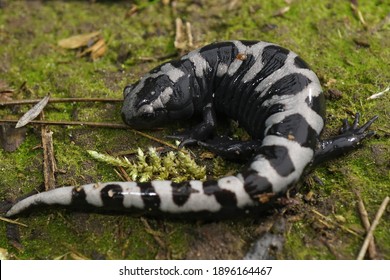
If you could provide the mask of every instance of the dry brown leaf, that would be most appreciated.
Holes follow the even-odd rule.
[[[13,92],[7,91],[9,92],[0,92],[0,105],[3,102],[11,101],[12,99]]]
[[[0,102],[8,101],[12,100],[12,96],[14,92],[15,91],[11,88],[9,86],[5,81],[0,80]]]
[[[290,6],[285,6],[287,7],[284,7],[276,11],[273,15],[275,17],[283,16],[285,14],[290,10]]]
[[[0,103],[3,102],[14,100],[12,99],[13,91],[0,91]]]
[[[126,12],[125,16],[126,18],[130,17],[138,12],[138,6],[134,4],[132,4],[132,5],[128,11]]]
[[[0,80],[0,93],[6,91],[14,91],[9,87],[8,83],[2,80]]]
[[[66,38],[58,41],[58,45],[63,48],[70,49],[76,49],[78,48],[87,46],[92,42],[96,41],[100,36],[100,31],[90,33],[77,35]]]
[[[35,119],[42,111],[47,104],[50,98],[50,94],[48,94],[39,102],[35,105],[21,117],[15,127],[15,128],[19,128],[24,126],[30,122],[30,121]]]
[[[26,135],[27,129],[25,128],[15,128],[10,125],[5,124],[1,124],[3,125],[0,125],[0,144],[3,149],[8,152],[12,152],[18,149],[19,146],[24,142]]]
[[[92,60],[95,60],[101,57],[106,53],[107,49],[107,45],[105,43],[104,45],[100,47],[96,50],[91,53],[91,56]]]
[[[95,60],[103,56],[107,50],[107,46],[104,39],[99,39],[96,43],[84,51],[85,54],[90,52],[92,60]]]

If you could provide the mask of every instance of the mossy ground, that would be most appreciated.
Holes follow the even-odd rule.
[[[364,143],[364,147],[342,158],[332,160],[311,173],[324,183],[302,184],[301,193],[305,197],[311,189],[311,199],[296,198],[295,206],[289,206],[284,214],[288,222],[285,247],[278,257],[285,259],[355,259],[363,239],[334,226],[325,225],[314,213],[313,209],[364,237],[364,232],[356,208],[356,190],[363,197],[371,220],[385,196],[390,195],[390,156],[389,123],[390,93],[384,94],[380,99],[366,100],[370,95],[383,90],[390,85],[390,28],[388,14],[390,7],[387,1],[359,1],[359,8],[367,24],[365,28],[352,10],[348,1],[292,1],[289,11],[282,16],[275,16],[278,10],[286,6],[285,1],[177,1],[174,8],[159,1],[133,1],[140,9],[130,16],[131,1],[5,1],[0,2],[0,80],[17,90],[25,81],[29,90],[16,91],[14,99],[40,98],[50,91],[53,97],[122,97],[121,89],[161,62],[143,59],[160,57],[174,53],[175,17],[191,22],[195,45],[200,46],[210,42],[229,39],[254,39],[274,42],[294,50],[310,64],[324,85],[324,90],[336,89],[343,93],[338,100],[328,99],[326,136],[336,134],[342,118],[353,116],[354,112],[361,111],[363,120],[380,115],[373,127],[378,135]],[[249,219],[228,221],[206,224],[184,221],[172,221],[115,215],[87,214],[47,209],[18,219],[29,226],[20,228],[21,247],[11,245],[6,236],[6,223],[0,223],[0,247],[7,249],[11,257],[19,259],[90,258],[123,259],[186,258],[241,258],[258,234],[259,221]],[[112,168],[89,157],[85,150],[113,152],[140,147],[145,150],[155,143],[123,130],[97,129],[69,127],[53,127],[55,152],[58,167],[66,172],[57,175],[57,184],[68,185],[119,179]],[[42,156],[41,150],[36,148],[40,143],[39,129],[29,128],[26,140],[15,153],[0,151],[0,195],[2,199],[13,199],[38,187],[43,179],[41,168]],[[85,121],[120,121],[119,105],[103,104],[50,104],[45,113],[45,118],[55,120],[69,120],[75,117]],[[74,35],[100,30],[108,43],[108,50],[105,56],[94,62],[86,58],[76,58],[75,52],[61,49],[57,45],[58,40]],[[390,213],[387,209],[375,233],[378,250],[383,258],[390,259]],[[16,109],[0,107],[0,117],[19,116],[28,109],[22,106]],[[151,132],[162,138],[166,132]],[[168,133],[178,127],[168,127]],[[260,221],[268,222],[266,216]]]

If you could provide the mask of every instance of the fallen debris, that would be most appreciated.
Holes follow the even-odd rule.
[[[385,94],[385,93],[390,91],[390,87],[387,87],[386,89],[382,91],[372,95],[366,99],[368,100],[372,99],[376,99],[380,97]]]
[[[90,55],[91,59],[94,61],[101,57],[105,54],[107,50],[107,46],[105,41],[102,36],[100,31],[94,32],[72,36],[58,41],[58,45],[63,48],[68,49],[81,49],[77,56],[80,57]]]
[[[361,23],[365,28],[367,27],[367,23],[365,21],[361,11],[360,10],[358,6],[358,1],[356,0],[351,0],[350,6],[355,15]]]
[[[92,42],[96,42],[99,37],[101,36],[101,32],[99,31],[98,31],[90,33],[77,35],[62,39],[58,41],[58,45],[63,48],[70,49],[76,49],[87,46],[90,46]]]
[[[373,237],[373,233],[377,226],[381,217],[383,214],[390,200],[390,197],[386,197],[383,201],[375,216],[375,217],[368,232],[365,239],[360,251],[358,255],[357,260],[361,260],[363,259],[365,255],[370,242]]]
[[[24,127],[20,128],[16,128],[8,124],[1,124],[0,127],[0,144],[3,149],[8,152],[12,152],[18,149],[20,145],[25,141],[27,129]]]
[[[285,15],[283,14],[285,14],[290,10],[290,6],[284,6],[286,7],[281,8],[274,13],[273,16],[276,17],[281,17]]]
[[[19,128],[24,126],[33,120],[40,114],[47,104],[50,98],[50,94],[48,94],[39,102],[35,105],[20,118],[15,127],[15,128]]]
[[[53,140],[52,136],[53,132],[45,125],[44,124],[41,128],[41,133],[43,153],[43,168],[44,176],[45,190],[47,191],[55,188],[56,184],[55,175],[56,169],[56,163],[54,155]]]
[[[183,22],[180,18],[176,18],[175,24],[176,26],[176,31],[174,44],[175,48],[182,52],[188,51],[194,47],[192,31],[190,22],[186,22],[186,24],[184,28]]]
[[[357,193],[358,199],[358,208],[361,218],[362,222],[367,233],[368,233],[369,230],[371,226],[370,222],[368,218],[368,214],[365,208],[364,203],[359,194],[360,193]],[[377,257],[377,253],[375,244],[374,239],[374,237],[370,240],[368,250],[370,259],[376,259]]]

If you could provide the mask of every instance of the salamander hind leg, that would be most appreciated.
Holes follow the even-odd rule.
[[[363,126],[359,127],[360,113],[356,113],[354,121],[351,127],[349,124],[348,119],[344,119],[343,121],[343,125],[340,129],[340,136],[346,136],[351,135],[358,136],[358,142],[363,139],[367,137],[369,137],[375,134],[375,132],[373,131],[367,131],[371,125],[378,117],[379,116],[375,116],[368,121]]]
[[[319,145],[315,152],[314,159],[312,165],[315,165],[324,161],[351,151],[359,146],[363,140],[374,135],[376,132],[369,130],[369,129],[372,124],[378,117],[377,115],[373,117],[363,125],[364,126],[359,127],[360,114],[356,113],[354,122],[351,126],[346,118],[345,120],[344,118],[342,127],[340,129],[340,134],[332,138],[323,140],[319,142]]]

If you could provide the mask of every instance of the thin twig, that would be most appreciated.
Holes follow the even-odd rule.
[[[365,21],[361,11],[360,10],[358,6],[357,1],[351,1],[350,5],[352,10],[357,18],[365,28],[367,27],[367,23]]]
[[[41,128],[41,134],[43,153],[43,169],[45,186],[45,190],[47,191],[55,188],[56,185],[55,180],[56,164],[54,155],[53,140],[53,132],[49,130],[47,126],[44,124]]]
[[[314,209],[310,210],[315,214],[322,218],[326,221],[330,222],[330,223],[339,227],[345,231],[350,233],[358,237],[362,237],[359,234],[352,230],[340,224],[335,222]]]
[[[3,217],[0,216],[0,220],[2,220],[9,223],[19,225],[24,227],[28,227],[27,225],[13,220]]]
[[[183,49],[185,45],[184,46],[183,40],[184,42],[184,37],[182,31],[183,27],[183,23],[181,19],[182,18],[176,18],[175,23],[176,29],[175,36],[174,45],[176,49]]]
[[[48,121],[34,120],[29,123],[33,124],[56,125],[61,125],[66,126],[64,125],[75,126],[84,126],[95,127],[106,128],[123,129],[127,129],[131,131],[136,134],[140,135],[144,137],[174,149],[182,152],[188,154],[187,150],[179,149],[178,147],[167,142],[152,136],[140,131],[134,129],[124,124],[114,123],[87,122],[73,121]],[[17,123],[17,120],[10,120],[0,119],[0,123]]]
[[[161,248],[165,248],[166,246],[165,242],[161,239],[161,236],[163,236],[160,232],[153,230],[147,220],[141,217],[140,219],[144,225],[145,227],[145,231],[151,235],[159,245]]]
[[[380,97],[385,94],[385,93],[390,91],[390,87],[387,87],[386,89],[382,91],[372,95],[371,96],[367,98],[367,100],[371,99],[375,99]]]
[[[70,126],[81,126],[96,127],[122,129],[129,129],[129,126],[125,125],[126,124],[114,123],[94,122],[71,121],[55,121],[43,120],[45,121],[39,120],[34,120],[29,122],[32,124],[55,125]],[[17,120],[12,120],[0,119],[0,123],[17,123]]]
[[[390,130],[388,130],[381,128],[377,128],[377,130],[381,131],[387,134],[390,134]]]
[[[191,24],[190,22],[186,22],[186,29],[188,41],[188,47],[192,48],[193,46],[193,38]]]
[[[136,58],[136,59],[142,62],[152,62],[164,60],[174,57],[175,57],[179,54],[176,52],[165,55],[153,57],[141,57],[143,56]],[[123,101],[122,99],[121,101]]]
[[[368,233],[369,230],[371,226],[368,216],[368,214],[364,205],[364,203],[362,199],[361,198],[359,193],[357,193],[358,199],[358,208],[361,218],[362,222],[367,233]],[[377,254],[375,244],[374,238],[372,238],[369,243],[369,247],[368,248],[370,259],[376,259]]]
[[[81,259],[86,260],[90,259],[89,258],[85,256],[81,253],[76,250],[76,249],[72,247],[72,245],[66,243],[62,243],[62,245],[66,247],[70,252],[66,253],[69,255],[73,258],[81,260]],[[64,255],[66,255],[65,253]]]
[[[150,139],[154,141],[169,147],[175,150],[180,151],[186,154],[189,154],[189,152],[183,149],[178,148],[178,147],[167,142],[154,137],[143,132],[137,130],[131,129],[131,131],[146,138]]]
[[[120,178],[124,181],[133,181],[122,166],[118,166],[116,170],[115,168],[114,170]]]
[[[361,249],[358,255],[357,260],[362,260],[364,257],[371,239],[372,239],[373,235],[373,233],[378,224],[380,219],[384,212],[390,200],[389,196],[388,198],[387,196],[383,201],[380,207],[377,212],[370,228],[367,234]]]
[[[123,102],[123,99],[113,98],[50,98],[48,102],[49,103],[64,103],[83,102]],[[30,100],[18,100],[6,101],[0,102],[0,106],[23,105],[28,104],[33,104],[37,103],[43,99],[32,99]]]

